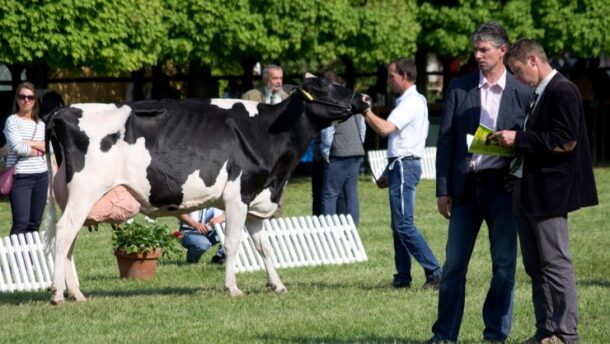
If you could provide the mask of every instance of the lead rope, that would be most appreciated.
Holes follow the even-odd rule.
[[[400,176],[401,180],[400,189],[401,209],[401,215],[404,215],[404,199],[403,195],[404,175],[403,166],[401,162],[401,158],[397,157],[389,164],[388,169],[389,171],[393,170],[395,164],[398,160],[400,167]]]

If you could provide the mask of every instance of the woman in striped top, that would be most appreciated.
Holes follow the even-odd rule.
[[[10,199],[13,221],[10,235],[39,230],[40,225],[46,202],[48,183],[47,165],[45,157],[45,124],[38,116],[39,106],[34,85],[28,82],[23,82],[17,87],[13,104],[13,114],[7,118],[4,130],[8,148],[7,167],[17,164]]]

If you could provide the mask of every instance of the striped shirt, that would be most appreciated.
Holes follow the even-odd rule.
[[[29,156],[31,153],[31,148],[25,141],[45,141],[45,124],[40,120],[37,125],[34,121],[27,119],[23,119],[14,113],[8,117],[5,123],[5,127],[3,132],[6,138],[8,149],[8,153],[6,166],[9,167],[17,163],[15,174],[30,174],[47,172],[47,165],[45,155],[39,156]]]

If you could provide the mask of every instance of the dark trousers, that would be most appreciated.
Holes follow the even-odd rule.
[[[525,271],[530,276],[532,283],[532,298],[536,321],[536,338],[540,339],[554,335],[558,336],[567,343],[576,343],[580,340],[577,332],[578,316],[575,275],[569,253],[569,242],[567,218],[567,214],[555,217],[541,218],[529,216],[521,204],[521,183],[516,181],[514,191],[514,204],[515,214],[518,224],[518,230]]]
[[[12,190],[10,195],[10,199],[13,222],[10,234],[12,235],[17,234],[35,231],[39,230],[47,199],[48,185],[48,176],[47,172],[32,174],[19,174],[15,175]]]
[[[360,167],[363,161],[363,157],[358,156],[356,157],[334,158],[324,166],[321,199],[321,210],[324,215],[341,214],[350,214],[356,226],[359,224],[359,207],[358,184],[359,173]]]
[[[312,202],[312,215],[317,216],[322,215],[322,198],[323,176],[324,162],[315,160],[312,161],[311,180]]]
[[[453,341],[457,341],[464,311],[466,291],[466,278],[469,262],[483,221],[487,224],[492,264],[492,279],[483,306],[484,338],[503,341],[508,337],[512,324],[512,312],[517,250],[517,228],[512,209],[513,195],[505,189],[505,172],[491,173],[477,176],[468,175],[461,199],[453,204],[449,225],[445,262],[439,291],[438,318],[433,327],[435,338]]]

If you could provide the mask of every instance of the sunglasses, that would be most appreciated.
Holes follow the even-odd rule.
[[[18,97],[18,99],[23,101],[24,100],[34,101],[37,98],[33,95],[29,95],[19,94]]]

